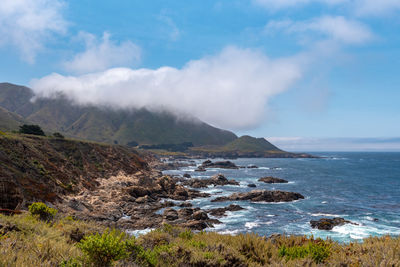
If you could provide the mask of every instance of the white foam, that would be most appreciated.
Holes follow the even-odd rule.
[[[259,223],[255,222],[246,222],[245,225],[246,228],[251,229],[255,227],[259,226]]]
[[[138,237],[138,236],[146,234],[156,229],[152,228],[145,228],[147,229],[137,230],[126,230],[126,233],[130,235],[132,235],[136,237]]]
[[[131,216],[125,214],[124,213],[120,219],[125,220],[130,220],[131,218]]]
[[[236,235],[240,233],[241,232],[237,229],[235,230],[229,230],[219,231],[218,234],[231,235]]]
[[[344,217],[348,215],[339,215],[335,214],[323,213],[313,213],[315,214],[311,214],[311,216],[318,217],[322,216],[331,217]]]
[[[253,202],[253,201],[249,203],[256,204],[270,204],[274,205],[283,204],[290,204],[295,203],[300,201],[302,199],[297,199],[299,200],[295,200],[288,202],[267,202],[263,201],[259,202]],[[306,197],[305,199],[307,199]]]

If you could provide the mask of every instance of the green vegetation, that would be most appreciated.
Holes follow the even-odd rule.
[[[148,145],[143,145],[139,146],[140,149],[153,150],[163,150],[171,152],[183,152],[187,150],[191,147],[193,147],[193,143],[191,142],[182,142],[184,143],[176,144],[166,144]]]
[[[38,216],[41,220],[48,221],[54,218],[58,211],[55,209],[49,207],[45,204],[41,202],[35,202],[29,206],[29,212],[34,216]]]
[[[327,243],[322,240],[317,240],[316,244],[315,242],[310,242],[306,245],[298,246],[286,247],[284,244],[279,250],[279,256],[288,258],[286,259],[288,260],[301,259],[309,257],[316,263],[321,263],[325,261],[329,257],[330,253],[330,247]]]
[[[78,246],[88,257],[90,261],[97,266],[110,266],[112,262],[128,257],[129,254],[127,250],[128,245],[129,241],[125,241],[127,235],[114,229],[111,231],[107,230],[100,235],[99,233],[89,235],[83,238],[78,245]]]
[[[0,215],[0,262],[0,266],[110,266],[264,266],[400,266],[400,239],[387,236],[367,238],[361,243],[340,244],[330,240],[324,240],[298,236],[277,236],[269,238],[265,238],[255,234],[223,235],[213,232],[201,232],[197,233],[168,225],[144,235],[135,238],[117,230],[110,230],[95,223],[74,220],[70,217],[56,216],[50,224],[27,213],[19,215],[9,216]]]
[[[60,139],[64,139],[65,138],[61,133],[57,132],[55,132],[54,134],[53,132],[53,137]]]
[[[45,134],[44,132],[39,125],[31,125],[25,124],[21,126],[20,125],[19,133],[26,134],[30,134],[34,135],[45,136]]]
[[[224,146],[223,147],[222,149],[228,151],[233,151],[254,152],[275,151],[282,151],[273,145],[264,138],[256,138],[249,136],[245,135],[231,142]]]

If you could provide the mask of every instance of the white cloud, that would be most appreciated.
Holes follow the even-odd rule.
[[[164,15],[160,15],[159,18],[159,20],[163,23],[164,29],[165,30],[167,34],[169,39],[173,41],[177,41],[179,38],[181,34],[180,30],[177,26],[175,22],[169,17]]]
[[[84,40],[86,45],[86,50],[83,52],[75,55],[72,60],[63,63],[65,70],[75,73],[85,73],[105,70],[112,67],[121,67],[130,66],[140,61],[141,51],[139,47],[130,41],[126,41],[119,44],[114,43],[110,38],[110,34],[106,32],[104,34],[100,41],[92,34],[84,32],[80,32],[78,38]]]
[[[310,2],[312,0],[253,0],[254,2],[255,3],[266,8],[274,9],[278,9],[291,7],[296,6],[302,4],[306,4]]]
[[[228,47],[218,54],[189,62],[180,69],[169,67],[162,67],[158,69],[140,69],[118,68],[111,69],[101,72],[79,76],[63,76],[59,74],[53,74],[31,82],[31,86],[36,93],[38,97],[55,97],[60,91],[79,104],[109,105],[122,108],[143,108],[167,110],[182,114],[189,114],[216,126],[233,129],[242,129],[257,125],[263,117],[266,106],[271,97],[288,89],[296,81],[302,77],[303,62],[297,57],[293,58],[270,59],[261,52],[248,49],[241,49],[234,47]]]
[[[358,15],[372,15],[374,16],[385,15],[389,13],[393,13],[396,11],[400,10],[400,1],[398,0],[356,0],[355,3],[356,7],[355,9]]]
[[[400,10],[400,0],[253,0],[254,3],[267,9],[271,10],[275,10],[291,8],[302,6],[309,4],[323,4],[331,6],[342,6],[347,7],[350,12],[354,12],[355,14],[364,16],[367,15],[385,15],[389,13],[393,13],[395,11]]]
[[[355,20],[350,20],[340,16],[323,16],[307,21],[293,21],[289,20],[275,21],[271,21],[266,25],[265,30],[268,32],[274,32],[278,30],[282,30],[288,33],[300,33],[311,32],[326,36],[327,37],[332,40],[348,44],[360,44],[371,40],[374,36],[367,26]]]
[[[54,34],[60,34],[65,33],[67,27],[67,23],[64,19],[61,12],[64,6],[63,2],[59,0],[0,0],[0,45],[9,45],[17,47],[21,54],[22,59],[30,63],[34,63],[38,51],[42,50],[47,39]]]

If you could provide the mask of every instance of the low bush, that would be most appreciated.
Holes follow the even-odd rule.
[[[279,248],[279,256],[284,257],[288,260],[301,259],[308,257],[310,257],[313,261],[317,263],[321,263],[325,261],[329,257],[330,253],[330,246],[323,241],[321,239],[320,242],[310,242],[306,245],[298,246],[287,247],[284,245]]]
[[[39,216],[40,219],[43,220],[47,221],[53,219],[55,215],[56,215],[58,211],[55,209],[49,207],[45,204],[41,202],[35,202],[29,206],[29,212],[34,216]]]
[[[110,266],[112,262],[129,257],[128,247],[125,234],[114,229],[115,230],[110,231],[107,229],[104,233],[100,235],[99,233],[89,235],[83,238],[78,245],[78,246],[88,257],[90,261],[96,266]]]
[[[55,132],[54,134],[53,132],[53,137],[57,138],[58,139],[64,139],[65,138],[61,133],[57,132]]]

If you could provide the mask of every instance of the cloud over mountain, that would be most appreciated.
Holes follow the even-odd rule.
[[[216,126],[232,129],[243,129],[257,125],[263,117],[269,100],[274,96],[288,89],[296,81],[302,77],[303,62],[297,57],[289,58],[271,59],[259,51],[234,47],[227,47],[216,55],[190,61],[181,68],[163,67],[156,69],[144,69],[114,68],[99,72],[78,76],[65,76],[55,73],[31,82],[31,86],[39,97],[56,97],[58,93],[62,93],[72,100],[79,104],[87,104],[106,105],[121,108],[145,108],[159,110],[166,110],[182,114],[192,115]]]

